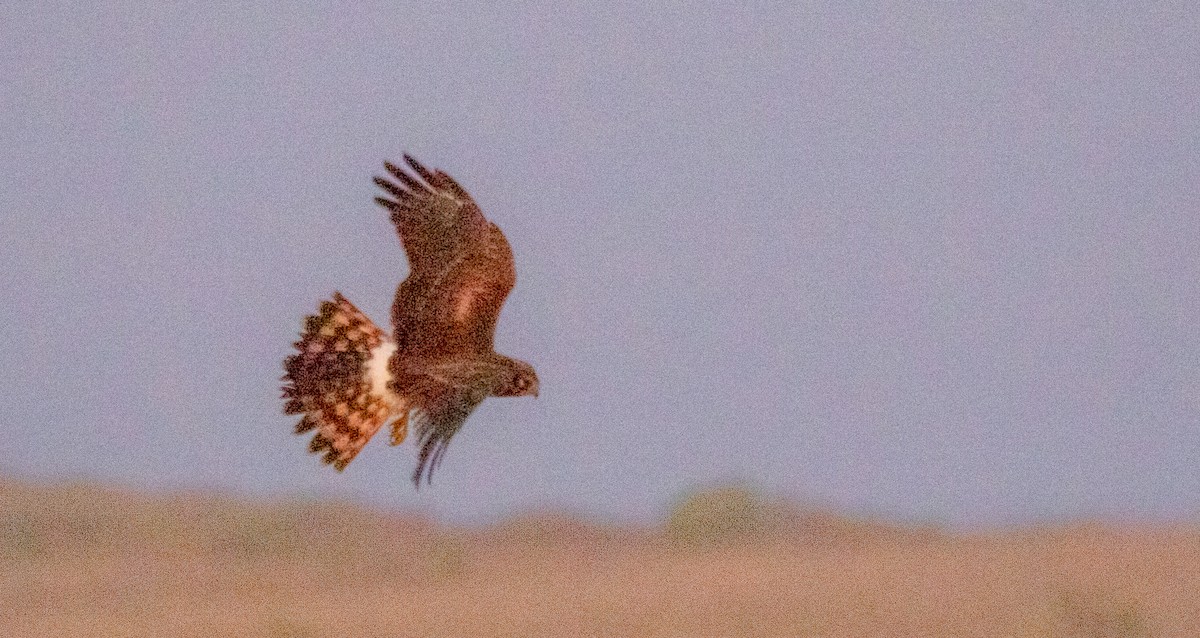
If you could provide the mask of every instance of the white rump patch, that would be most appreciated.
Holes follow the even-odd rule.
[[[397,350],[396,344],[390,340],[385,340],[370,351],[370,357],[367,362],[366,367],[367,376],[369,381],[371,393],[384,400],[390,409],[394,410],[400,399],[395,393],[388,389],[388,383],[392,378],[388,365],[391,357]]]

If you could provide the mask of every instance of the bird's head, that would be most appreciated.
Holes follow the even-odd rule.
[[[539,381],[533,366],[523,361],[511,359],[511,364],[508,368],[506,377],[494,395],[502,397],[532,396],[537,397],[539,389]]]

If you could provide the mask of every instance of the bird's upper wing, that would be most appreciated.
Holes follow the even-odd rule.
[[[441,356],[462,352],[491,352],[495,327],[504,300],[515,283],[515,270],[510,246],[497,226],[488,222],[467,192],[446,173],[429,170],[408,155],[403,157],[415,176],[386,161],[385,166],[396,182],[377,177],[374,182],[389,193],[391,198],[377,197],[376,201],[389,210],[409,258],[410,274],[399,287],[392,310],[398,353],[420,356]]]

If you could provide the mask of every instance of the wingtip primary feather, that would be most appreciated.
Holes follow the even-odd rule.
[[[418,180],[414,178],[401,168],[386,160],[384,164],[385,169],[395,178],[401,182],[408,190],[404,197],[418,196],[418,195],[430,192],[430,188]],[[377,177],[376,180],[382,179]]]
[[[420,449],[418,455],[418,461],[412,477],[415,486],[419,489],[423,477],[427,486],[432,484],[432,477],[435,471],[439,466],[453,432],[447,436],[445,432],[435,428],[429,428],[427,423],[423,423],[419,412],[413,416],[417,417]]]
[[[397,202],[381,197],[375,197],[374,201],[379,205],[390,210],[394,213],[401,213],[406,209]]]
[[[398,200],[410,196],[409,192],[403,189],[389,181],[381,177],[375,176],[372,181],[378,186],[386,191]]]
[[[410,155],[406,153],[402,155],[406,163],[427,183],[431,185],[436,185],[436,179],[431,171]]]

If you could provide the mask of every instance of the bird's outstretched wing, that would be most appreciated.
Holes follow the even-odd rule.
[[[467,418],[486,397],[486,393],[470,389],[437,384],[424,389],[419,398],[419,403],[410,414],[409,425],[415,432],[419,453],[417,465],[412,476],[413,483],[419,488],[423,475],[431,483],[433,472],[438,466],[451,438],[458,432]]]
[[[406,154],[403,158],[415,176],[388,162],[384,165],[395,181],[377,177],[373,180],[392,197],[376,197],[377,202],[389,210],[409,259],[410,273],[398,288],[393,308],[394,337],[400,356],[441,357],[458,353],[484,353],[492,351],[495,326],[504,300],[515,283],[515,270],[510,246],[498,227],[488,221],[465,189],[444,172],[428,169]]]

